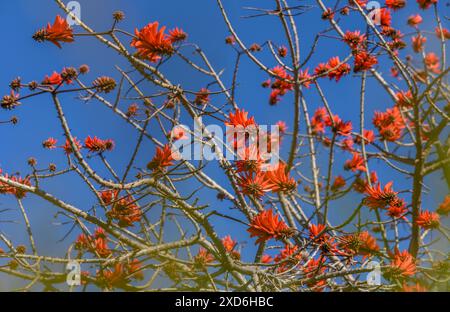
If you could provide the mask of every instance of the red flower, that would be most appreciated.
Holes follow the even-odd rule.
[[[379,21],[382,28],[390,28],[392,20],[391,13],[392,12],[388,9],[386,8],[383,8],[379,9],[375,9],[375,13],[374,13],[372,18],[374,19],[378,17],[379,17]]]
[[[394,10],[400,9],[404,7],[406,5],[406,1],[404,0],[386,0],[386,6]]]
[[[355,152],[351,154],[353,155],[353,156],[351,160],[347,160],[345,163],[344,168],[346,170],[350,170],[353,172],[357,171],[358,170],[363,172],[367,171],[366,167],[365,166],[364,159],[359,153]]]
[[[63,80],[63,79],[60,74],[55,71],[54,71],[52,75],[49,77],[50,76],[46,76],[42,82],[43,85],[58,85],[62,84]]]
[[[249,195],[259,199],[265,194],[263,193],[270,191],[274,187],[272,183],[264,172],[250,173],[246,172],[245,174],[239,177],[237,182],[240,187],[243,194]]]
[[[308,72],[309,69],[308,68],[304,70],[306,71],[300,70],[298,76],[299,74],[299,80],[302,81],[302,86],[309,88],[311,83],[311,76]]]
[[[280,46],[278,49],[278,55],[283,58],[287,56],[287,52],[288,52],[286,47],[284,46]]]
[[[237,242],[232,239],[230,235],[228,235],[222,239],[222,243],[226,251],[235,259],[240,259],[240,253],[234,249],[237,244]]]
[[[447,216],[450,210],[450,195],[447,195],[442,203],[441,203],[436,211],[437,213],[441,215],[445,215]]]
[[[234,45],[236,42],[236,40],[234,36],[232,35],[229,36],[225,38],[225,43],[229,45]]]
[[[16,198],[21,199],[25,197],[27,192],[19,187],[15,187],[3,182],[0,182],[0,194],[7,194],[14,195]],[[4,174],[3,177],[17,183],[21,184],[25,186],[31,186],[30,178],[28,177],[24,178],[15,176],[10,176],[9,178],[8,174]],[[0,174],[2,173],[0,168]]]
[[[334,180],[333,184],[331,186],[331,190],[336,191],[344,187],[345,187],[346,183],[345,179],[341,176],[339,174]]]
[[[343,249],[346,253],[353,256],[354,255],[369,256],[374,254],[379,251],[379,247],[375,238],[366,231],[360,233],[352,234],[337,238],[339,242],[339,247]]]
[[[194,103],[198,105],[203,105],[209,103],[210,100],[209,95],[210,91],[206,88],[201,88],[198,93],[195,94],[196,96],[194,100]]]
[[[327,64],[327,71],[329,71],[328,76],[330,80],[335,79],[337,83],[341,78],[343,76],[349,73],[350,71],[350,65],[349,65],[345,63],[341,63],[340,59],[337,56],[330,59],[329,60]]]
[[[104,140],[98,138],[98,137],[94,136],[92,139],[89,135],[85,140],[85,147],[91,152],[96,152],[101,153],[105,151],[111,151],[114,147],[114,141],[110,139]]]
[[[226,235],[222,240],[222,243],[224,247],[227,251],[228,252],[232,252],[236,245],[238,243],[232,239],[230,235]]]
[[[364,129],[363,131],[364,143],[366,144],[370,144],[374,142],[375,140],[375,135],[373,131],[372,130],[368,130]],[[362,141],[360,136],[356,136],[355,139],[355,143],[360,144],[361,144],[361,140]]]
[[[388,273],[389,276],[398,277],[408,277],[414,275],[416,272],[416,268],[415,259],[405,250],[400,253],[397,249],[394,258],[391,262],[390,267]]]
[[[409,17],[407,22],[408,24],[409,25],[413,27],[417,27],[418,25],[422,23],[423,20],[422,17],[418,14],[414,15],[412,15]]]
[[[282,162],[279,162],[278,166],[275,169],[267,171],[266,176],[272,185],[271,190],[274,192],[287,192],[291,191],[296,188],[297,183],[296,183],[295,179],[291,177],[287,171],[286,165]]]
[[[324,257],[323,259],[322,257],[317,260],[313,259],[311,259],[307,262],[306,266],[303,270],[307,278],[312,279],[316,278],[315,277],[325,273],[326,269],[326,268],[324,264]],[[307,283],[308,287],[314,288],[314,291],[322,291],[323,289],[327,284],[326,280],[325,279],[321,279],[321,280],[314,281],[314,280]]]
[[[450,30],[449,32],[446,28],[442,28],[442,32],[441,29],[438,27],[435,28],[435,33],[438,39],[442,39],[446,40],[450,39]]]
[[[404,216],[407,212],[406,204],[403,199],[400,199],[398,198],[394,200],[393,201],[389,206],[387,210],[387,215],[393,218],[398,218],[402,217],[405,219],[406,219]]]
[[[431,5],[436,4],[437,4],[438,0],[417,0],[417,4],[418,3],[420,8],[425,10],[426,9],[430,8]]]
[[[279,121],[275,124],[279,127],[279,130],[280,134],[285,134],[287,130],[287,127],[285,122],[283,121]]]
[[[147,25],[139,31],[135,28],[135,39],[134,37],[131,43],[131,46],[137,49],[137,53],[141,58],[149,60],[151,62],[156,62],[160,60],[162,55],[171,55],[173,52],[171,37],[164,33],[166,27],[164,26],[158,30],[159,22],[154,22]]]
[[[49,138],[42,143],[42,145],[43,147],[48,149],[52,149],[56,148],[56,146],[57,140],[51,137]]]
[[[427,210],[425,210],[420,213],[416,221],[417,225],[424,229],[434,229],[439,227],[440,223],[440,218],[438,214],[434,212],[431,212]]]
[[[196,267],[200,268],[204,268],[207,264],[212,262],[213,260],[214,262],[214,257],[210,252],[203,248],[200,248],[197,254],[194,258],[194,262]]]
[[[345,42],[350,46],[352,50],[354,50],[358,49],[364,45],[366,41],[366,36],[365,34],[361,34],[359,30],[357,30],[352,32],[348,31],[345,34],[343,38],[344,42]]]
[[[318,244],[321,244],[329,240],[329,236],[324,230],[325,230],[326,226],[322,224],[316,224],[318,225],[312,224],[310,224],[309,229],[309,236],[311,240]]]
[[[237,127],[238,126],[247,127],[251,125],[255,125],[256,127],[256,123],[253,117],[248,118],[248,114],[249,113],[244,110],[237,109],[234,114],[231,111],[229,114],[229,120],[224,125]]]
[[[100,196],[105,205],[111,205],[111,210],[106,213],[107,216],[112,219],[118,220],[118,225],[122,227],[128,227],[134,225],[132,224],[141,220],[142,213],[139,207],[135,202],[130,195],[119,197],[119,190],[106,190],[101,192],[100,191]]]
[[[261,263],[263,263],[267,264],[273,261],[273,258],[269,255],[266,254],[262,256],[261,259]]]
[[[169,38],[172,43],[183,41],[187,38],[187,34],[181,29],[177,27],[169,31]]]
[[[344,122],[342,119],[340,119],[338,115],[333,115],[334,127],[329,116],[325,116],[325,124],[332,127],[332,131],[338,135],[347,136],[351,135],[352,128],[352,124],[351,121]]]
[[[418,53],[422,51],[423,49],[423,44],[427,41],[426,37],[421,36],[421,34],[419,34],[416,36],[411,38],[412,40],[412,45],[414,52]]]
[[[410,90],[409,90],[405,92],[404,91],[398,92],[396,93],[396,97],[397,99],[396,104],[398,107],[402,107],[411,108],[413,105],[413,96]]]
[[[325,108],[321,107],[316,110],[312,118],[311,117],[311,122],[312,132],[315,134],[320,133],[324,133],[325,129],[325,120],[329,117],[327,112]]]
[[[341,141],[341,148],[344,150],[348,151],[352,151],[354,150],[353,147],[354,142],[353,138],[347,138]]]
[[[378,129],[382,138],[388,141],[395,141],[399,139],[402,135],[402,131],[405,127],[400,111],[397,106],[391,109],[387,109],[384,113],[379,112],[375,112],[375,115],[373,119],[373,123]]]
[[[186,134],[186,129],[181,126],[177,126],[170,132],[170,136],[174,141],[181,140],[186,140],[189,138]]]
[[[258,237],[258,238],[255,244],[261,243],[270,239],[274,239],[279,240],[288,237],[292,236],[293,232],[283,221],[279,219],[278,215],[274,215],[272,209],[261,212],[255,216],[251,222],[250,227],[246,230],[250,233],[250,237]]]
[[[167,144],[161,149],[160,147],[156,147],[156,153],[152,160],[146,165],[148,169],[153,171],[153,172],[157,171],[161,171],[166,167],[171,166],[173,165],[174,155],[171,150],[170,146]]]
[[[439,67],[440,67],[439,57],[434,53],[432,52],[426,54],[424,62],[425,62],[425,64],[430,71],[437,74],[440,73]]]
[[[264,163],[264,160],[262,159],[257,146],[253,144],[248,147],[243,147],[238,149],[238,159],[236,162],[237,172],[256,172],[260,171],[261,167]]]
[[[414,285],[409,285],[405,283],[404,282],[402,289],[405,292],[427,292],[427,288],[421,285],[419,284],[421,283],[417,283]]]
[[[113,252],[109,248],[107,244],[107,237],[105,231],[101,228],[96,228],[94,235],[87,236],[84,234],[79,235],[75,243],[75,248],[78,250],[86,250],[94,254],[96,254],[100,257],[108,257]]]
[[[384,208],[393,204],[397,199],[397,192],[392,191],[392,186],[393,182],[391,181],[385,185],[382,190],[379,182],[374,186],[367,185],[365,191],[366,197],[364,200],[364,204],[369,207],[373,209],[380,208]]]
[[[33,37],[36,41],[42,41],[46,40],[54,43],[57,47],[61,48],[60,42],[73,42],[74,40],[73,36],[73,32],[66,20],[61,17],[62,16],[57,15],[53,25],[48,24],[46,28],[42,30],[37,32]]]
[[[365,71],[370,69],[375,65],[378,63],[377,58],[366,51],[359,51],[355,54],[354,59],[354,72],[356,72]]]
[[[369,0],[348,0],[349,5],[355,6],[355,4],[356,2],[359,6],[364,7],[365,7],[368,1]]]
[[[73,151],[72,147],[69,140],[67,139],[64,146],[62,147],[65,151],[65,154],[71,154]],[[81,145],[80,140],[79,142],[75,136],[73,139],[73,140],[75,147],[78,150],[80,150],[82,146]]]

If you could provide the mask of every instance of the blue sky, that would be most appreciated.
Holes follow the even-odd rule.
[[[0,1],[0,30],[4,44],[0,50],[0,94],[9,94],[8,83],[19,75],[23,81],[40,80],[54,71],[59,71],[65,66],[89,65],[92,71],[84,78],[87,84],[101,74],[120,78],[113,65],[127,69],[128,65],[112,51],[91,38],[76,38],[76,43],[64,45],[62,50],[49,43],[39,44],[32,40],[32,34],[62,12],[53,1],[49,0]],[[215,1],[207,0],[186,1],[182,0],[157,1],[139,0],[130,1],[108,0],[80,0],[83,20],[98,32],[111,26],[111,13],[119,9],[125,11],[126,19],[120,24],[120,28],[132,31],[156,20],[169,28],[180,27],[188,33],[190,42],[198,44],[207,55],[217,70],[225,69],[225,81],[229,84],[235,60],[235,54],[232,48],[224,44],[224,38],[229,35]],[[52,162],[62,167],[65,159],[61,152],[43,150],[40,143],[51,135],[63,142],[63,132],[57,120],[55,111],[49,96],[45,95],[22,102],[22,106],[11,112],[0,111],[0,120],[6,120],[13,115],[19,116],[18,125],[0,125],[0,167],[6,172],[28,173],[27,158],[34,157],[38,160],[38,167],[45,167]],[[91,135],[115,139],[117,148],[107,156],[113,166],[121,167],[129,160],[138,134],[128,125],[96,101],[85,103],[75,100],[75,93],[62,96],[63,106],[75,135],[81,138]],[[260,124],[271,124],[283,119],[292,130],[292,100],[287,96],[275,107],[268,105],[268,91],[259,86],[268,77],[249,61],[245,59],[241,64],[238,79],[237,101],[240,106],[251,112]],[[57,210],[48,204],[29,196],[23,201],[29,212],[38,247],[42,253],[58,255],[71,240],[59,242],[69,227],[59,225],[54,215]],[[239,17],[250,14],[241,7],[261,5],[264,1],[224,1],[229,15],[243,41],[248,44],[255,42],[262,43],[270,38],[277,44],[286,44],[279,23],[273,18],[243,19]],[[360,80],[349,76],[338,83],[322,79],[321,86],[329,98],[332,109],[344,119],[353,121],[356,129],[358,124],[359,102],[358,92]],[[74,174],[44,182],[42,186],[48,191],[85,210],[89,209],[92,204],[92,195]],[[0,230],[8,234],[16,244],[27,243],[27,238],[15,199],[3,196],[0,199],[0,210],[10,208],[14,210],[0,213]],[[327,28],[327,24],[320,19],[320,9],[314,6],[306,13],[295,18],[299,26],[303,58],[308,52],[316,32]],[[164,69],[167,76],[175,84],[179,83],[189,90],[198,90],[210,81],[190,69],[181,61],[172,61]],[[307,66],[312,71],[317,64],[337,55],[343,58],[350,52],[344,45],[331,38],[322,38],[316,53]],[[375,79],[369,78],[367,94],[367,123],[373,110],[383,110],[393,105],[392,101],[381,89]],[[435,208],[448,191],[439,174],[428,179],[429,192],[424,201],[424,207]],[[370,166],[379,172],[383,183],[395,179],[395,189],[406,188],[411,183],[375,161]],[[331,206],[332,219],[341,220],[354,208],[355,199],[350,197]],[[416,1],[409,1],[408,8],[395,13],[393,24],[405,33],[411,31],[405,27],[407,17],[413,12],[418,12]],[[203,192],[201,197],[215,208],[228,211],[229,203],[216,202],[215,194]],[[240,242],[247,242],[246,248],[251,249],[253,245],[242,226],[232,224],[233,231]],[[305,95],[312,111],[322,105],[315,90],[305,90]],[[145,145],[138,157],[138,161],[143,167],[153,155],[153,146]],[[356,30],[361,21],[348,17],[341,25],[344,30]],[[424,17],[423,29],[434,30],[434,24],[427,17],[431,12],[421,12]],[[224,234],[230,230],[230,225],[218,219],[217,229]],[[336,166],[341,166],[349,154],[338,151]],[[265,52],[260,57],[270,67],[277,65]],[[431,39],[427,48],[438,52],[436,41]],[[215,166],[207,169],[213,176],[220,174]],[[2,223],[2,220],[17,220],[19,223]],[[302,168],[308,176],[309,165],[305,164]],[[195,185],[183,185],[186,192]],[[388,67],[384,66],[382,71],[388,76]],[[100,166],[99,162],[93,159],[93,166]],[[324,171],[325,157],[320,159]],[[156,90],[151,87],[145,87],[149,92]],[[75,32],[81,31],[80,27],[75,27]],[[412,52],[408,49],[401,56]],[[271,8],[271,2],[267,1],[267,7]],[[304,132],[304,121],[300,125]],[[0,277],[0,291],[3,286]],[[381,66],[386,63],[381,59]],[[315,1],[304,1],[309,4]]]

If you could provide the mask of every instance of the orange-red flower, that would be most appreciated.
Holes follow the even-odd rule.
[[[399,278],[403,278],[411,276],[416,273],[416,268],[415,259],[405,249],[402,253],[396,250],[394,257],[387,272],[389,277],[390,276]]]
[[[441,29],[438,27],[435,28],[435,33],[438,39],[442,39],[446,40],[450,39],[450,31],[445,28],[442,28],[442,32]]]
[[[322,291],[323,289],[327,284],[326,280],[324,279],[318,280],[314,280],[315,276],[316,277],[326,272],[326,268],[324,264],[324,258],[322,257],[316,260],[314,259],[310,259],[307,263],[306,266],[303,270],[307,278],[312,279],[314,279],[306,284],[313,289],[314,287],[314,291]]]
[[[287,192],[291,191],[296,188],[297,183],[296,183],[295,179],[291,177],[287,171],[287,167],[283,162],[279,162],[279,163],[276,169],[267,171],[266,176],[272,185],[271,190],[274,192]]]
[[[56,146],[57,140],[51,137],[47,139],[42,143],[42,145],[43,147],[48,149],[52,149],[56,148]]]
[[[194,258],[195,267],[203,269],[205,266],[213,261],[214,261],[214,256],[207,250],[203,248],[200,248],[197,254]]]
[[[278,55],[283,58],[287,56],[288,51],[286,47],[284,46],[280,46],[278,49]]]
[[[397,98],[396,105],[399,107],[411,108],[413,105],[413,96],[411,92],[411,90],[409,90],[405,92],[404,91],[398,92],[396,94],[396,100]]]
[[[395,10],[403,8],[406,4],[406,1],[404,0],[386,0],[385,2],[387,7],[391,8],[391,9]]]
[[[359,153],[355,152],[351,154],[353,155],[353,156],[351,160],[346,160],[344,167],[345,170],[350,170],[353,172],[357,171],[358,170],[363,172],[367,171],[367,169],[365,165],[364,159]]]
[[[431,212],[427,210],[425,210],[420,213],[416,221],[417,225],[424,229],[434,229],[439,227],[440,223],[440,218],[438,214],[434,212]]]
[[[74,41],[73,35],[73,31],[65,19],[58,15],[57,14],[53,25],[48,24],[46,28],[41,30],[36,33],[33,37],[36,41],[42,41],[46,40],[51,42],[57,46],[57,47],[61,48],[60,42],[65,42],[69,43]]]
[[[369,256],[374,254],[379,251],[379,247],[375,238],[366,231],[358,233],[352,234],[337,238],[339,242],[338,246],[343,249],[345,253],[353,256],[354,255]]]
[[[439,58],[435,53],[431,52],[426,54],[424,61],[427,68],[429,70],[432,72],[437,74],[440,73],[440,68],[439,70],[440,64]]]
[[[364,51],[358,51],[354,56],[354,72],[356,72],[365,71],[370,69],[375,65],[378,63],[377,58],[366,51],[362,50]]]
[[[16,198],[21,199],[25,197],[27,192],[21,188],[12,186],[4,182],[0,182],[0,194],[7,194],[14,195]],[[3,177],[17,183],[21,184],[25,186],[31,186],[30,178],[28,177],[23,178],[19,176],[9,176],[8,174],[4,174]],[[0,170],[0,174],[2,174],[1,168]]]
[[[402,291],[407,292],[426,292],[428,291],[426,287],[423,286],[419,283],[418,283],[411,285],[404,283],[402,289]]]
[[[94,136],[92,139],[89,135],[85,140],[85,148],[87,148],[90,152],[94,152],[101,153],[107,151],[111,151],[114,147],[114,141],[110,139],[104,140],[98,138],[98,137]]]
[[[346,63],[342,63],[339,58],[338,56],[330,58],[326,66],[326,69],[328,73],[328,76],[330,80],[334,79],[337,83],[341,78],[343,76],[349,73],[350,73],[350,67],[351,66]]]
[[[169,38],[172,43],[183,41],[187,38],[187,34],[181,29],[177,27],[169,31]]]
[[[112,269],[102,269],[97,272],[97,278],[106,288],[110,289],[114,287],[120,287],[125,285],[129,283],[132,278],[141,280],[145,277],[142,271],[141,272],[142,265],[140,261],[136,259],[132,259],[134,260],[124,263],[115,263]]]
[[[398,107],[393,107],[395,108],[385,110],[387,112],[375,112],[374,116],[373,121],[374,126],[378,128],[380,135],[384,140],[391,141],[396,141],[401,137],[403,129],[405,128],[405,124],[402,118],[400,111]]]
[[[210,101],[209,95],[210,91],[206,88],[202,88],[195,94],[196,96],[194,100],[194,103],[198,105],[203,105],[209,103]]]
[[[248,195],[256,197],[254,198],[260,199],[265,193],[269,191],[274,187],[272,183],[264,172],[259,172],[255,173],[251,172],[245,172],[243,175],[239,176],[237,182],[240,188],[242,193]]]
[[[46,76],[42,82],[43,85],[58,85],[62,84],[63,80],[62,76],[58,73],[55,70],[51,76]]]
[[[152,160],[147,164],[147,168],[155,172],[156,171],[160,171],[164,169],[166,167],[171,166],[173,165],[174,155],[169,145],[167,144],[161,149],[160,147],[156,147],[156,153]]]
[[[80,234],[77,239],[75,243],[75,248],[78,250],[86,250],[94,254],[96,254],[100,257],[108,257],[113,252],[109,248],[107,242],[107,237],[105,231],[101,228],[96,228],[94,235],[90,235]]]
[[[235,126],[233,127],[241,126],[245,128],[246,127],[252,125],[256,125],[256,123],[254,119],[254,117],[248,117],[248,112],[247,112],[243,109],[237,109],[234,114],[231,112],[229,113],[229,117],[228,121],[225,122],[225,125],[230,126]]]
[[[349,5],[354,6],[356,2],[359,6],[364,7],[365,7],[368,1],[369,0],[348,0]]]
[[[237,243],[237,242],[232,239],[230,235],[226,235],[222,240],[222,243],[225,249],[229,252],[233,251]]]
[[[365,191],[366,197],[364,200],[364,204],[369,207],[373,209],[380,208],[384,208],[388,206],[393,204],[397,199],[397,192],[393,191],[392,188],[393,182],[391,181],[385,185],[382,190],[380,183],[374,184],[373,186],[367,185]]]
[[[450,210],[450,195],[447,195],[442,203],[441,203],[436,211],[437,213],[441,215],[445,215],[447,216]]]
[[[310,224],[309,229],[309,235],[310,239],[314,241],[315,243],[320,244],[324,243],[324,242],[328,241],[329,237],[329,235],[324,231],[326,227],[325,225],[321,224],[316,224],[318,225],[312,224]]]
[[[226,251],[231,254],[232,257],[236,259],[240,259],[240,253],[236,250],[234,250],[237,244],[237,242],[232,239],[230,235],[226,235],[222,240],[222,243]]]
[[[432,5],[437,3],[439,1],[437,0],[417,0],[417,4],[418,3],[420,8],[425,10],[426,9],[430,8],[431,6]]]
[[[413,27],[417,27],[418,25],[422,23],[423,19],[419,14],[415,14],[417,15],[412,15],[409,17],[407,22],[408,24],[409,25]]]
[[[407,211],[406,204],[403,199],[397,198],[391,203],[387,209],[387,215],[393,218],[398,218],[402,217],[405,219],[407,218],[403,216],[407,213]]]
[[[252,144],[247,147],[243,147],[239,148],[237,153],[238,159],[236,163],[237,172],[258,172],[261,168],[264,163],[264,161],[261,156],[259,152],[258,148],[256,144]]]
[[[64,146],[62,146],[62,147],[67,155],[72,153],[73,151],[72,147],[69,140],[67,139]],[[74,136],[73,140],[75,147],[78,150],[80,150],[82,146],[81,145],[80,141],[75,137]]]
[[[346,183],[345,179],[340,175],[335,178],[333,184],[332,182],[331,189],[332,191],[336,191],[344,187],[345,187]]]
[[[344,36],[343,39],[350,47],[353,51],[360,48],[364,46],[366,41],[366,35],[361,33],[359,30],[358,30],[351,32],[352,31],[347,31]]]
[[[119,190],[105,190],[100,192],[100,196],[105,205],[111,206],[111,210],[106,213],[107,216],[112,219],[118,220],[118,225],[122,227],[128,227],[134,225],[132,224],[141,220],[142,213],[139,207],[130,195],[119,197]]]
[[[414,52],[418,53],[422,51],[423,50],[423,46],[424,44],[427,40],[427,38],[422,36],[423,35],[419,34],[418,35],[411,38],[412,42],[412,45]]]
[[[285,222],[280,219],[278,215],[275,215],[271,209],[261,212],[253,218],[247,231],[250,233],[250,237],[258,237],[255,244],[261,243],[270,239],[275,239],[279,240],[293,235],[293,231],[287,226]]]
[[[156,62],[160,60],[162,55],[171,55],[173,51],[172,41],[170,36],[164,33],[166,27],[164,26],[158,30],[159,24],[158,22],[150,23],[140,30],[135,29],[135,39],[134,37],[131,43],[131,46],[137,49],[137,53],[141,58],[149,60],[151,62]]]

